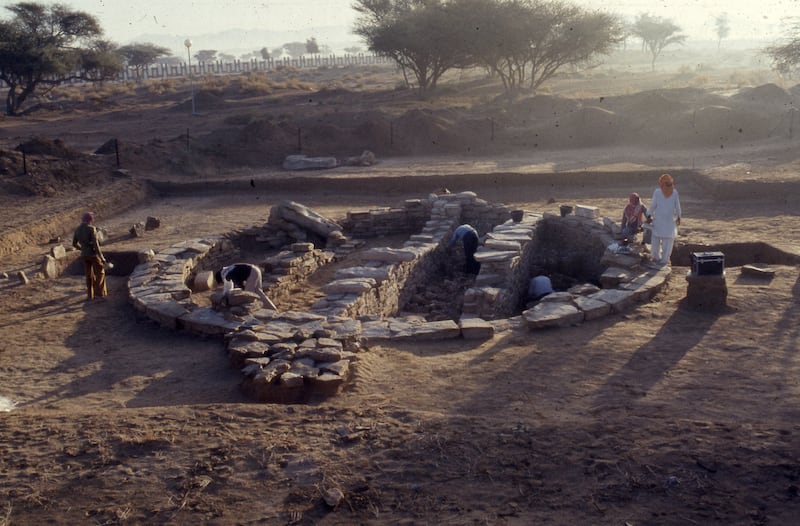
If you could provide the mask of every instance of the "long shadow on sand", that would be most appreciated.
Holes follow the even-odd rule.
[[[51,371],[55,378],[66,371],[73,379],[67,383],[54,382],[54,388],[28,403],[56,403],[60,400],[87,397],[87,407],[107,394],[113,407],[149,407],[206,403],[238,403],[246,400],[238,388],[239,373],[229,367],[222,342],[214,339],[202,339],[159,327],[149,320],[143,320],[127,302],[124,278],[110,278],[109,283],[109,296],[106,300],[82,301],[72,308],[83,309],[85,316],[77,324],[75,331],[65,338],[65,345],[75,351],[71,357],[54,365]],[[119,342],[136,342],[133,346]]]
[[[725,312],[699,312],[688,308],[683,300],[673,314],[659,329],[648,342],[637,349],[623,366],[610,376],[603,386],[596,393],[595,407],[606,407],[618,405],[627,405],[647,396],[688,353],[699,344],[715,322]]]

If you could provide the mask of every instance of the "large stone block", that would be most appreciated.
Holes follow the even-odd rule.
[[[334,168],[338,166],[338,160],[334,157],[310,157],[303,155],[288,155],[283,162],[283,169],[288,170],[310,170]]]
[[[456,338],[461,335],[461,331],[458,325],[452,320],[429,322],[407,327],[393,334],[393,339],[416,341],[432,341]]]
[[[493,338],[494,334],[494,328],[491,323],[478,317],[462,317],[459,321],[461,332],[464,339],[479,339],[484,340]]]
[[[628,309],[637,304],[637,297],[632,291],[628,291],[615,289],[604,289],[587,297],[610,304],[613,312],[618,313],[623,312]]]
[[[199,292],[211,290],[215,286],[214,279],[214,273],[211,271],[202,271],[197,273],[193,282],[193,288],[192,286],[194,292]]]
[[[357,295],[365,293],[374,288],[377,284],[376,280],[371,278],[354,278],[350,279],[341,279],[328,283],[320,289],[327,294],[355,294]]]
[[[611,311],[611,307],[608,303],[587,297],[577,296],[573,300],[576,305],[584,314],[584,319],[587,321],[599,318],[608,315]]]
[[[600,217],[600,210],[598,207],[576,204],[574,207],[574,214],[578,217],[588,218],[593,219]]]
[[[529,329],[538,329],[560,327],[564,327],[579,324],[584,320],[584,313],[571,303],[559,302],[552,302],[548,303],[540,303],[522,314]]]

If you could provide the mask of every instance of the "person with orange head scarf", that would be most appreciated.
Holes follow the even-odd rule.
[[[670,264],[670,258],[681,217],[681,206],[678,192],[675,188],[673,178],[668,174],[664,174],[659,177],[659,187],[653,192],[650,208],[647,213],[648,220],[652,220],[653,225],[652,238],[652,256],[655,263],[662,267]]]

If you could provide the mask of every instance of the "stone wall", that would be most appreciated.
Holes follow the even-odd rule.
[[[606,248],[615,241],[607,228],[601,222],[571,215],[563,217],[546,214],[538,228],[532,261],[538,266],[556,270],[560,273],[576,277],[586,281],[597,281],[604,270],[601,260]]]
[[[542,216],[538,214],[525,213],[519,222],[508,220],[498,225],[487,234],[475,257],[482,265],[475,282],[475,286],[467,291],[464,298],[463,314],[489,319],[506,317],[518,307],[520,288],[526,289],[537,231]]]
[[[508,219],[507,207],[487,204],[470,192],[433,197],[410,206],[430,209],[421,229],[408,237],[402,248],[373,248],[361,254],[359,266],[339,269],[323,289],[327,295],[306,312],[268,310],[244,297],[231,308],[229,302],[212,302],[217,308],[201,307],[193,298],[188,282],[201,268],[214,268],[238,249],[230,237],[186,241],[154,255],[135,269],[128,280],[129,298],[135,308],[164,326],[203,335],[224,336],[230,363],[242,371],[242,389],[257,401],[292,403],[337,393],[351,377],[351,364],[368,345],[387,340],[427,341],[454,338],[492,339],[496,326],[490,321],[518,308],[538,252],[550,238],[571,241],[558,259],[580,262],[589,268],[606,269],[600,279],[618,286],[607,291],[594,287],[554,294],[521,315],[530,329],[579,323],[612,312],[618,312],[652,296],[664,282],[669,270],[642,270],[640,259],[630,254],[609,254],[607,247],[599,262],[585,261],[610,239],[610,235],[594,217],[557,217],[526,212],[518,223]],[[395,318],[410,290],[429,281],[443,257],[450,257],[449,240],[456,226],[467,221],[484,231],[485,240],[475,257],[483,264],[474,286],[468,293],[461,319],[429,322],[419,317]],[[264,260],[266,290],[275,297],[295,281],[301,281],[332,260],[336,253],[314,248],[312,243],[293,243],[290,248]],[[418,221],[415,215],[388,209],[372,212],[358,224],[411,229]],[[251,294],[237,290],[239,296]]]
[[[374,209],[366,212],[350,212],[343,223],[348,235],[373,236],[413,232],[401,249],[373,249],[362,257],[365,261],[360,267],[339,270],[325,290],[330,293],[313,307],[313,312],[351,317],[373,316],[394,317],[417,287],[429,281],[445,258],[451,235],[458,224],[470,222],[479,232],[489,230],[509,217],[510,212],[506,206],[488,203],[473,192],[462,192],[455,194],[433,194],[424,200],[407,200],[403,208]]]
[[[342,223],[343,230],[353,236],[362,238],[419,232],[423,227],[430,214],[432,203],[430,199],[413,199],[405,201],[403,207],[384,207],[361,211],[352,211],[348,212],[345,219]]]
[[[224,336],[231,364],[243,370],[243,390],[258,401],[299,402],[316,395],[327,396],[335,393],[350,378],[350,364],[367,342],[394,339],[491,338],[493,327],[483,321],[467,320],[462,324],[451,321],[426,323],[417,319],[407,321],[392,319],[413,287],[424,284],[444,257],[453,231],[460,221],[463,203],[471,206],[471,216],[477,224],[488,224],[506,209],[479,201],[474,194],[468,192],[422,201],[409,201],[403,210],[389,209],[372,211],[368,219],[370,232],[394,232],[416,228],[420,209],[429,211],[417,234],[412,234],[401,249],[375,248],[362,253],[360,266],[339,270],[325,287],[326,297],[316,303],[309,312],[278,312],[246,307],[259,304],[240,297],[234,306],[211,308],[201,306],[193,300],[190,284],[201,269],[215,269],[240,251],[237,241],[253,246],[269,247],[280,237],[274,222],[241,235],[183,242],[157,254],[136,268],[129,278],[129,299],[136,309],[166,327],[206,335]],[[315,249],[312,243],[293,243],[291,247],[262,261],[267,293],[276,298],[292,284],[303,280],[336,257],[334,252]],[[290,239],[298,236],[298,232],[290,232]],[[338,249],[348,248],[348,243],[342,243]]]
[[[582,322],[587,315],[584,309],[591,310],[590,316],[595,316],[598,311],[610,312],[609,304],[618,309],[631,305],[631,295],[638,301],[651,297],[664,281],[666,273],[645,268],[642,264],[648,257],[639,252],[615,253],[608,248],[614,244],[613,232],[600,217],[600,210],[594,207],[575,205],[576,214],[562,216],[524,212],[521,221],[506,220],[487,233],[483,244],[475,255],[482,266],[474,286],[465,293],[462,315],[493,319],[506,318],[523,309],[526,300],[527,286],[535,268],[543,268],[582,279],[587,283],[562,296],[554,295],[549,301],[559,298],[567,302],[575,303],[565,316],[554,315],[560,324],[569,319],[569,323]],[[600,284],[609,289],[625,289],[631,294],[603,292],[591,284]],[[578,297],[592,294],[600,295],[602,306]],[[544,325],[537,320],[530,322],[533,329]],[[527,317],[536,319],[536,312]]]
[[[334,260],[335,254],[331,251],[314,249],[313,243],[293,243],[288,250],[283,250],[276,254],[265,259],[261,265],[264,272],[264,289],[267,295],[275,302],[280,302],[289,296],[296,287],[319,269]]]

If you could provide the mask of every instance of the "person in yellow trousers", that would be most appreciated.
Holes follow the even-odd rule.
[[[94,213],[87,212],[83,215],[81,224],[75,229],[72,243],[75,248],[80,250],[85,270],[88,300],[107,296],[107,291],[104,265],[106,261],[99,244],[97,229],[94,225]]]

